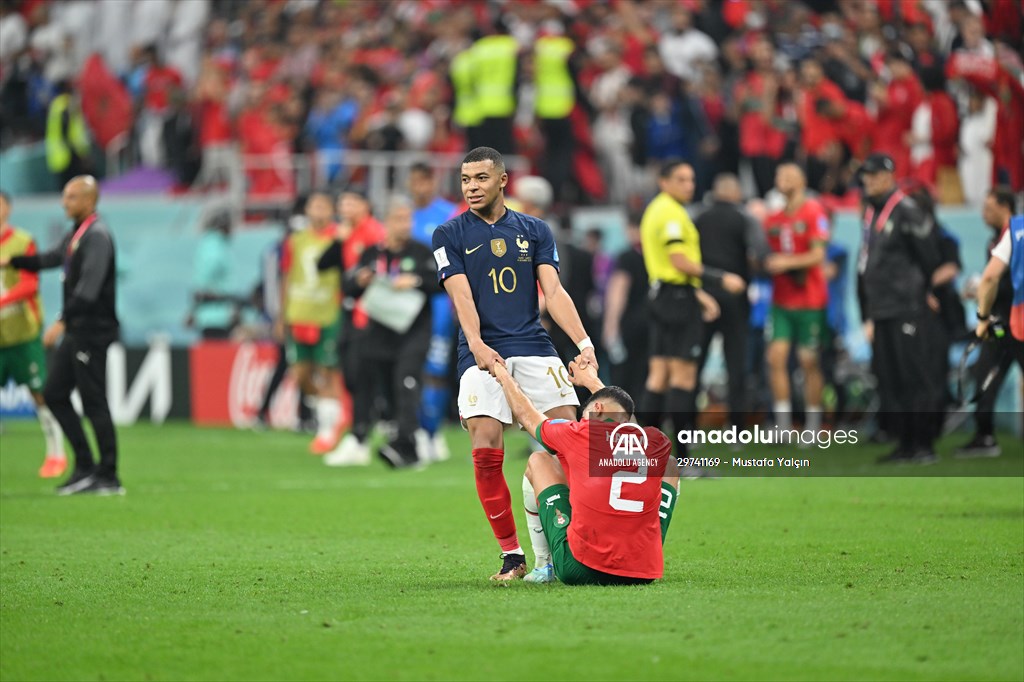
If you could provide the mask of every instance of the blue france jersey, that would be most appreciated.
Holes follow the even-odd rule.
[[[428,246],[432,244],[432,235],[436,228],[451,218],[456,208],[456,205],[440,197],[436,197],[428,206],[414,210],[413,217],[412,238]]]
[[[439,279],[443,287],[447,278],[461,274],[468,278],[480,323],[482,340],[504,358],[523,356],[558,357],[555,348],[540,321],[536,267],[545,264],[558,268],[558,254],[550,227],[541,220],[507,209],[505,214],[492,226],[468,210],[445,223],[434,231],[432,241]],[[476,364],[463,333],[460,328],[458,352],[458,376]]]

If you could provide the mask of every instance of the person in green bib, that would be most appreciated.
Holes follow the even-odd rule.
[[[317,264],[322,254],[338,236],[338,227],[333,220],[333,198],[325,192],[314,192],[306,199],[305,214],[309,224],[304,229],[290,234],[283,245],[282,260],[282,318],[277,322],[285,328],[278,331],[286,340],[286,355],[293,377],[305,394],[313,398],[318,427],[316,436],[310,445],[312,454],[322,455],[332,450],[339,440],[346,420],[342,419],[342,380],[338,347],[341,324],[341,276],[338,270],[318,271]]]
[[[34,402],[46,445],[46,457],[38,475],[44,478],[54,478],[63,475],[67,467],[63,435],[58,422],[45,403],[42,391],[46,378],[46,363],[42,337],[43,310],[39,293],[39,276],[36,272],[20,271],[7,265],[0,267],[0,388],[12,379],[17,384],[27,386]],[[0,191],[0,262],[6,262],[14,256],[37,254],[35,240],[26,232],[8,224],[11,207],[10,197],[5,193]]]

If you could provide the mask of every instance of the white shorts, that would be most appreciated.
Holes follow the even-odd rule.
[[[542,413],[563,405],[578,406],[579,401],[574,388],[568,380],[568,371],[558,357],[520,356],[505,359],[506,367],[536,408]],[[492,417],[507,425],[513,424],[512,413],[500,385],[490,373],[475,366],[466,370],[460,379],[458,405],[461,420],[482,416]]]

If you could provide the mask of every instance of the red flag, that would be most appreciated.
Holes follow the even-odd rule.
[[[130,96],[123,84],[109,71],[98,53],[94,53],[86,61],[79,76],[77,85],[81,96],[82,111],[93,137],[104,150],[115,137],[130,130],[132,123],[132,105]]]

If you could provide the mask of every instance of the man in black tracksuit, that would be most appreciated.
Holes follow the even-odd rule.
[[[419,424],[418,412],[422,388],[422,372],[432,335],[431,308],[428,299],[406,332],[396,331],[376,319],[372,310],[368,310],[371,319],[358,349],[363,371],[359,375],[353,400],[354,414],[351,436],[365,444],[371,425],[373,402],[379,391],[388,396],[397,426],[397,435],[379,449],[379,455],[388,465],[398,468],[415,464],[418,459],[415,437]],[[384,243],[369,247],[363,252],[357,265],[344,276],[343,287],[346,293],[356,299],[361,298],[374,280],[387,279],[395,291],[417,289],[428,296],[441,290],[431,249],[411,238],[413,204],[405,197],[394,197],[389,205],[386,221],[387,237]]]
[[[883,154],[871,154],[862,167],[866,203],[863,224],[863,238],[858,270],[858,291],[866,335],[872,343],[880,392],[889,395],[890,422],[899,442],[896,451],[878,460],[884,463],[909,462],[927,464],[937,459],[932,447],[939,420],[942,388],[932,368],[926,332],[930,313],[927,303],[932,273],[942,261],[933,223],[913,201],[895,187],[893,159]]]
[[[694,223],[700,234],[702,261],[705,266],[737,274],[746,282],[751,282],[751,264],[761,261],[767,255],[768,247],[763,231],[755,219],[741,209],[742,193],[738,178],[730,174],[721,174],[715,180],[713,190],[714,203],[695,219]],[[698,371],[698,378],[706,361],[708,348],[714,335],[719,332],[722,336],[724,357],[728,375],[728,402],[730,423],[740,427],[744,425],[744,413],[747,408],[746,393],[746,370],[748,330],[750,322],[750,303],[746,289],[736,293],[726,291],[718,281],[710,280],[703,287],[717,301],[721,312],[719,317],[705,325]]]
[[[60,424],[75,453],[75,467],[69,479],[57,489],[58,494],[94,493],[107,495],[124,493],[117,475],[117,438],[106,397],[106,360],[108,347],[118,337],[119,325],[116,314],[116,271],[113,239],[105,224],[97,215],[98,185],[92,176],[76,176],[64,186],[62,202],[66,213],[74,222],[74,227],[55,249],[32,256],[21,256],[10,259],[10,266],[31,271],[63,266],[63,309],[59,321],[45,333],[44,342],[49,347],[63,332],[63,337],[56,349],[43,393],[46,403]],[[80,420],[69,398],[75,388],[79,390],[85,415],[91,422],[99,450],[99,463],[95,461]]]

